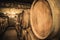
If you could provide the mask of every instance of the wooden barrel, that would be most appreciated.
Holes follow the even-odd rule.
[[[17,36],[17,32],[15,28],[11,27],[12,28],[8,28],[3,35],[3,40],[18,40]]]
[[[33,3],[31,7],[31,11],[30,11],[30,22],[31,22],[31,27],[34,34],[38,38],[40,39],[44,39],[47,38],[49,35],[52,37],[53,36],[56,35],[57,32],[58,32],[58,29],[59,29],[59,17],[58,17],[59,15],[58,15],[59,14],[59,11],[57,6],[56,3],[54,3],[54,0],[53,1],[51,0],[52,1],[48,0],[46,1],[46,0],[35,0]],[[57,7],[55,8],[55,6]],[[54,8],[53,7],[54,7]],[[51,35],[50,35],[51,34]]]
[[[0,13],[0,35],[3,33],[8,26],[8,17],[6,16],[2,13]]]
[[[29,22],[29,9],[25,9],[27,10],[24,10],[22,18],[22,24],[20,25],[22,25],[24,29],[28,28]]]

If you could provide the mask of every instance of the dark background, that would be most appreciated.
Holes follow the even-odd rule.
[[[30,4],[34,1],[32,0],[0,0],[0,2],[9,2],[12,3],[10,2],[16,3],[14,2],[26,3],[30,3]]]

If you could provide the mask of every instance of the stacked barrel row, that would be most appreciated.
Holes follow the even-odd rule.
[[[60,36],[59,33],[60,33],[60,6],[59,6],[59,0],[34,0],[31,6],[31,8],[27,10],[24,9],[22,11],[20,9],[19,10],[18,9],[14,11],[14,13],[18,13],[12,16],[9,15],[8,16],[13,17],[12,20],[14,20],[15,16],[18,22],[20,23],[15,22],[16,24],[19,25],[19,27],[14,24],[16,26],[15,28],[19,28],[19,27],[22,27],[22,35],[25,39],[22,40],[39,40],[42,39],[42,40],[47,39],[49,40],[49,39],[52,40],[55,37],[59,39]],[[7,10],[8,11],[8,13],[13,13],[13,10],[12,11],[5,9],[4,10]],[[9,33],[7,32],[8,34],[6,34],[7,36],[8,34],[11,33],[11,34],[14,34],[14,33],[11,33],[12,31],[9,32]],[[17,17],[16,15],[20,15],[20,16]],[[2,21],[4,22],[3,18],[4,19],[3,17]],[[17,32],[13,30],[13,32]],[[15,37],[12,37],[12,39],[11,40]],[[7,19],[4,20],[7,21]],[[8,22],[6,22],[8,24]],[[2,24],[0,24],[1,26]],[[6,24],[4,24],[6,26]],[[13,25],[13,22],[12,22]],[[16,39],[13,39],[16,40]],[[17,11],[19,11],[17,12]],[[20,19],[20,21],[19,20]],[[1,22],[1,23],[3,23]],[[20,24],[22,24],[20,25]],[[12,28],[12,29],[14,29]],[[13,36],[15,36],[13,35]],[[3,10],[3,9],[2,9]],[[2,11],[3,12],[3,11]],[[22,15],[21,15],[22,14]],[[13,16],[14,16],[14,17]],[[0,30],[1,31],[1,30]],[[59,36],[58,35],[59,35]],[[57,37],[58,36],[58,37]],[[5,38],[5,37],[4,37]]]

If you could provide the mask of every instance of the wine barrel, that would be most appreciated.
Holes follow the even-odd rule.
[[[2,40],[18,40],[17,33],[16,29],[12,27],[10,27],[4,32],[6,33],[4,33],[2,38],[4,39]]]
[[[8,17],[4,15],[5,14],[0,12],[0,35],[3,33],[8,26]]]
[[[59,27],[59,10],[57,5],[54,0],[35,0],[32,5],[31,7],[30,16],[31,27],[33,32],[36,37],[40,39],[44,39],[48,37],[49,36],[54,37],[52,36],[56,35],[57,31],[58,33]]]
[[[29,9],[25,9],[27,10],[24,10],[22,18],[22,24],[21,24],[23,28],[24,29],[28,28],[29,22]]]

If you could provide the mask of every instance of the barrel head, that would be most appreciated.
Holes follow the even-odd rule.
[[[47,38],[52,31],[52,27],[53,29],[52,24],[52,19],[53,21],[52,17],[51,13],[52,14],[48,3],[45,1],[36,1],[38,2],[33,3],[31,9],[30,17],[31,25],[32,30],[36,37],[40,39],[44,39]]]

